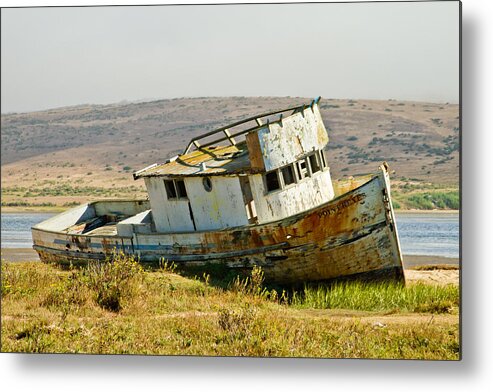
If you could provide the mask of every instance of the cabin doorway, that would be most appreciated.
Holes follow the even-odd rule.
[[[242,191],[244,202],[248,220],[249,223],[257,223],[258,221],[257,214],[253,197],[250,184],[249,178],[246,176],[240,176],[239,178],[240,182],[240,186]]]

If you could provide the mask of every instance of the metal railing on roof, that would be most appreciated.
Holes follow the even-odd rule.
[[[269,123],[269,120],[264,124],[262,120],[263,118],[275,115],[280,113],[280,120],[282,120],[282,114],[289,111],[293,114],[297,112],[302,111],[309,107],[312,107],[320,102],[321,96],[315,99],[308,105],[305,104],[298,106],[256,115],[214,130],[192,138],[188,144],[182,155],[188,154],[192,147],[199,149],[211,146],[222,141],[228,140],[232,145],[236,145],[235,137],[246,134],[252,131],[262,127]],[[257,122],[255,126],[232,133],[231,134],[231,129],[253,121]],[[225,135],[203,144],[199,143],[200,140],[204,139],[216,134],[220,134],[221,133]]]

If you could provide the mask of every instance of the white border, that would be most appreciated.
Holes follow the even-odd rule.
[[[462,145],[463,257],[463,360],[459,362],[348,360],[260,359],[114,356],[26,355],[0,354],[0,380],[3,391],[89,391],[102,390],[123,392],[156,390],[247,391],[259,390],[304,391],[354,390],[361,391],[419,391],[423,390],[468,391],[485,391],[493,385],[491,366],[493,324],[492,319],[492,294],[493,261],[488,247],[491,242],[491,196],[492,168],[491,153],[493,126],[491,119],[493,66],[491,44],[493,40],[492,6],[490,1],[463,0],[463,141]],[[136,1],[94,1],[90,2],[0,0],[0,6],[94,4],[136,4]],[[149,0],[144,4],[183,3],[193,4],[204,2],[184,0],[174,2]],[[216,4],[229,2],[216,0]]]

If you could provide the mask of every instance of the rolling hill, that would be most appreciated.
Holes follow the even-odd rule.
[[[2,204],[12,201],[27,200],[34,204],[56,200],[56,204],[83,201],[89,197],[143,196],[143,181],[134,182],[131,173],[150,164],[163,161],[181,152],[192,137],[255,114],[309,102],[311,98],[279,97],[244,97],[212,98],[200,97],[105,105],[84,105],[27,113],[10,113],[1,115]],[[457,189],[459,180],[459,105],[403,101],[349,100],[322,99],[320,105],[330,139],[327,150],[333,178],[374,171],[382,161],[387,161],[394,172],[391,178],[401,185],[427,184],[446,189]]]

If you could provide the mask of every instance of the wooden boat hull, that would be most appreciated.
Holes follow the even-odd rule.
[[[42,224],[33,228],[34,247],[43,262],[66,263],[88,262],[105,257],[116,249],[137,256],[141,262],[154,263],[164,259],[184,269],[217,265],[240,272],[245,271],[257,265],[262,267],[267,282],[292,285],[309,282],[322,282],[337,279],[353,278],[374,280],[379,279],[404,282],[402,259],[393,209],[390,200],[390,188],[387,170],[383,165],[380,171],[363,184],[316,208],[279,221],[258,225],[251,225],[215,231],[179,233],[135,233],[131,236],[89,236],[81,234],[67,234],[44,229]]]

